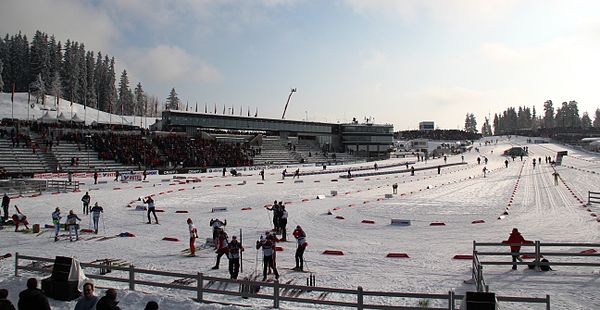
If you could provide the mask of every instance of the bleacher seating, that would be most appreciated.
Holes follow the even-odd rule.
[[[254,160],[254,165],[282,164],[295,164],[301,162],[301,157],[294,157],[288,147],[288,141],[277,137],[263,137],[261,149],[260,153],[255,155]]]
[[[85,145],[63,142],[58,145],[53,146],[51,152],[55,157],[62,171],[73,171],[71,172],[98,170],[104,171],[121,170],[137,170],[138,166],[124,165],[113,160],[105,160],[99,159],[99,154],[90,147],[89,146],[86,150]],[[78,158],[78,165],[72,164],[72,160]]]
[[[8,139],[0,139],[0,167],[3,167],[7,173],[26,173],[43,172],[47,170],[48,168],[39,151],[33,152],[32,148],[24,147],[23,145],[12,147],[12,142]]]

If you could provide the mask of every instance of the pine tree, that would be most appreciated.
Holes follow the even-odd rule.
[[[596,128],[600,128],[600,110],[598,107],[595,112],[595,117],[593,123],[593,127]]]
[[[0,59],[0,92],[2,91],[4,84],[2,76],[3,68],[3,63],[1,57]]]
[[[492,135],[492,131],[490,123],[488,118],[486,117],[484,118],[485,120],[481,130],[483,136],[490,136]]]
[[[554,128],[555,124],[554,113],[554,109],[553,105],[552,100],[547,100],[544,104],[544,114],[542,126],[544,128]]]
[[[29,82],[34,82],[37,78],[38,74],[41,74],[43,80],[47,83],[51,82],[50,67],[50,60],[49,49],[48,36],[38,30],[35,34],[33,38],[31,43],[30,54],[30,63],[32,80]]]
[[[589,116],[587,112],[584,112],[582,117],[581,120],[581,126],[584,128],[588,128],[592,127],[592,121]]]
[[[123,113],[127,115],[130,115],[132,111],[132,101],[130,97],[129,82],[126,70],[123,70],[119,82],[118,91],[119,113]]]
[[[166,108],[169,109],[174,110],[178,110],[180,101],[175,90],[175,88],[172,88],[168,97],[167,98],[167,103]]]
[[[85,105],[89,106],[93,104],[94,107],[97,99],[95,76],[96,78],[94,63],[95,65],[94,54],[92,51],[88,51],[85,58],[86,76],[86,89],[87,89],[84,101]]]
[[[42,78],[42,74],[38,72],[37,78],[29,87],[33,96],[36,98],[36,103],[40,103],[39,102],[41,98],[43,104],[46,101],[44,100],[46,92],[45,88],[45,84]]]
[[[141,82],[138,82],[134,92],[134,115],[138,115],[143,116],[145,112],[145,106],[147,99],[144,93]]]

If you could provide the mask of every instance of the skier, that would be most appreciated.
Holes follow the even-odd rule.
[[[269,208],[270,207],[266,207],[267,210],[272,211],[273,211],[273,222],[274,226],[273,231],[279,231],[280,224],[279,223],[279,215],[278,217],[280,206],[275,199],[273,205]]]
[[[93,225],[95,234],[99,233],[98,232],[98,227],[100,215],[100,213],[103,213],[103,208],[97,204],[99,203],[97,202],[96,202],[90,211],[92,214]]]
[[[10,197],[5,193],[2,200],[2,206],[4,214],[4,221],[8,219],[8,212],[10,201]]]
[[[552,175],[553,175],[554,179],[554,182],[555,186],[558,186],[559,182],[559,173],[555,171]]]
[[[374,163],[374,170],[377,171],[378,170],[378,166],[377,163]]]
[[[411,166],[410,171],[411,169],[411,176],[414,176],[415,170],[414,166]]]
[[[477,164],[479,165],[481,163],[481,159],[479,156],[477,159]]]
[[[147,177],[147,173],[146,169],[144,169],[142,175],[143,173],[143,180],[145,181]]]
[[[231,279],[237,279],[239,273],[240,265],[240,252],[244,252],[244,247],[238,241],[236,236],[232,236],[232,239],[228,246],[229,270],[230,275]]]
[[[482,169],[484,177],[485,178],[486,177],[487,169],[484,165],[484,168]]]
[[[86,192],[84,196],[83,196],[81,200],[83,204],[83,211],[82,213],[86,215],[89,215],[89,206],[91,199],[91,198],[88,192]]]
[[[532,244],[533,242],[525,239],[518,230],[517,228],[513,228],[511,233],[508,239],[501,242],[504,244],[509,244],[511,249],[512,261],[513,262],[512,269],[515,270],[517,269],[516,261],[522,262],[522,259],[520,257],[520,251],[521,245],[512,245],[515,244]]]
[[[96,170],[93,175],[94,183],[95,184],[97,184],[98,177],[98,173]]]
[[[260,175],[262,180],[264,181],[264,176],[265,172],[263,168],[259,173],[259,175]]]
[[[29,231],[27,217],[20,211],[17,205],[15,205],[15,208],[17,213],[12,215],[12,218],[15,224],[15,232],[18,231],[19,224],[22,223],[25,227]]]
[[[274,239],[268,231],[266,237],[261,236],[260,240],[256,241],[256,249],[262,249],[263,253],[263,280],[261,281],[266,281],[267,277],[267,269],[271,267],[277,280],[279,275],[275,265],[274,257],[275,251],[275,244]]]
[[[285,168],[282,172],[282,180],[284,180],[286,175],[287,171]]]
[[[286,228],[287,223],[288,213],[285,209],[285,205],[281,205],[280,209],[281,215],[279,219],[279,225],[282,236],[281,241],[285,242],[286,240],[287,242],[286,235],[287,235]]]
[[[398,184],[396,183],[395,182],[392,186],[393,192],[393,194],[397,194],[397,192]]]
[[[148,220],[147,224],[151,224],[150,212],[151,213],[152,213],[155,219],[156,224],[159,224],[156,213],[155,208],[154,201],[151,196],[147,196],[145,200],[143,200],[143,203],[148,204],[147,216]]]
[[[227,233],[222,229],[218,229],[220,230],[217,240],[216,245],[215,243],[216,249],[217,257],[215,266],[212,267],[212,269],[219,269],[220,261],[221,257],[228,252],[228,243],[229,245]]]
[[[226,167],[223,167],[222,172],[222,177],[225,177],[226,173]]]
[[[218,236],[219,238],[220,231],[222,228],[222,227],[227,225],[227,220],[221,221],[217,218],[218,219],[211,219],[210,221],[210,225],[213,229],[213,244],[216,248],[217,240]]]
[[[72,237],[72,233],[75,232],[76,240],[77,242],[78,238],[78,226],[77,221],[81,221],[81,220],[76,214],[75,215],[73,210],[70,210],[66,222],[67,225],[69,230],[69,237],[71,242],[73,241]]]
[[[114,181],[118,181],[118,179],[120,175],[119,171],[116,171],[115,173],[115,177]]]
[[[58,236],[60,229],[60,219],[62,218],[60,214],[60,210],[57,206],[55,210],[52,214],[52,221],[54,226],[55,232],[54,242],[58,241]]]
[[[441,174],[441,167],[439,164],[437,168],[437,173],[438,175]]]
[[[292,269],[298,271],[303,271],[303,266],[304,262],[303,255],[306,248],[308,244],[306,241],[306,235],[304,231],[302,229],[300,225],[298,225],[294,231],[293,234],[297,241],[297,247],[295,255],[296,266]]]
[[[352,178],[351,169],[349,168],[347,172],[347,174],[348,178]]]
[[[297,170],[296,168],[294,175],[293,174],[293,179],[297,177],[299,178],[300,176],[299,167]]]
[[[508,160],[504,160],[506,161],[503,163],[505,163],[505,167],[508,168],[509,161]]]
[[[190,240],[189,244],[190,248],[190,255],[188,256],[195,256],[195,241],[197,237],[198,239],[197,230],[191,218],[188,218],[187,221],[189,231],[190,235]]]

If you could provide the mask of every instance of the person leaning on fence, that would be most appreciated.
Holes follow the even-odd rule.
[[[74,309],[75,310],[94,310],[96,309],[96,305],[98,301],[98,297],[94,295],[94,286],[91,282],[86,282],[83,286],[83,296],[79,298]]]
[[[504,244],[509,244],[510,246],[513,265],[512,264],[512,269],[515,270],[517,269],[516,261],[522,262],[522,259],[520,257],[520,252],[521,244],[532,244],[533,242],[529,240],[524,239],[524,238],[518,230],[517,228],[513,228],[511,233],[508,239],[501,242]]]
[[[18,307],[19,310],[49,310],[51,309],[49,305],[48,300],[41,290],[37,288],[38,282],[36,278],[29,278],[27,281],[27,289],[20,292],[19,296]]]
[[[96,310],[118,310],[122,309],[118,306],[117,296],[117,292],[114,288],[109,288],[103,297],[99,299],[98,303],[96,305]]]
[[[8,297],[8,290],[4,289],[0,289],[0,310],[16,310],[14,306],[11,301],[7,299]]]

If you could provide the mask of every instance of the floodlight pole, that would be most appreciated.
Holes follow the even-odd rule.
[[[285,106],[284,109],[282,116],[282,120],[283,119],[285,118],[285,114],[289,103],[293,93],[294,93],[298,90],[296,88],[292,88],[289,95]]]

